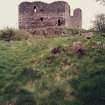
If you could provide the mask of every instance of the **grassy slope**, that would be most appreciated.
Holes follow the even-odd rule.
[[[63,105],[64,103],[70,101],[68,100],[74,98],[72,97],[71,96],[72,90],[68,82],[72,77],[77,76],[80,69],[81,64],[83,64],[83,63],[87,65],[91,68],[95,64],[92,57],[94,57],[90,47],[91,44],[98,40],[100,40],[95,37],[94,37],[90,39],[86,39],[85,37],[79,36],[69,36],[71,37],[55,38],[46,39],[40,40],[42,39],[36,39],[25,41],[17,41],[9,42],[0,41],[0,103],[2,103],[2,105],[6,102],[11,100],[13,102],[20,99],[25,96],[28,95],[32,95],[35,101],[36,99],[37,104],[41,105],[42,103],[46,105],[46,104],[49,100],[50,105],[53,105],[51,100],[55,97],[57,98],[59,104]],[[71,51],[71,47],[73,42],[76,42],[74,41],[79,41],[83,42],[83,43],[87,49],[87,51],[86,55],[81,58]],[[60,46],[64,51],[62,50],[60,54],[54,55],[51,53],[51,49],[57,47]],[[54,96],[53,96],[54,91],[56,95]],[[58,88],[59,92],[57,90]]]

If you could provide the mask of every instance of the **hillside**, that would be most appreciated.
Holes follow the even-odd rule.
[[[87,72],[91,72],[93,69],[97,71],[97,68],[103,68],[105,71],[105,55],[102,49],[101,38],[98,36],[94,36],[90,38],[82,37],[84,36],[74,35],[76,36],[62,37],[57,38],[41,39],[33,39],[17,41],[12,41],[8,42],[1,40],[0,43],[0,105],[70,105],[70,103],[74,98],[75,100],[75,95],[73,91],[73,88],[70,81],[74,78],[77,78],[81,70],[82,71]],[[103,39],[103,43],[105,43],[105,40]],[[87,104],[90,105],[92,104]]]

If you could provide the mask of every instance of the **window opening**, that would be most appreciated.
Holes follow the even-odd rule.
[[[36,14],[37,11],[36,6],[34,6],[34,11]]]
[[[42,17],[40,19],[42,22],[44,18]]]
[[[62,24],[61,20],[59,18],[58,20],[58,26],[61,26]]]

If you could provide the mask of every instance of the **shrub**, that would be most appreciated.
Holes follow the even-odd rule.
[[[25,39],[25,40],[31,38],[31,35],[27,32],[20,30],[19,30],[8,28],[5,29],[0,31],[0,39],[6,41],[16,40],[20,40]]]
[[[49,93],[48,98],[49,105],[65,105],[65,101],[64,98],[65,94],[64,90],[59,88],[56,88],[54,89]]]
[[[32,35],[29,33],[25,31],[21,30],[15,30],[15,33],[14,40],[22,40],[22,39],[26,40],[32,38]]]
[[[63,48],[59,46],[60,47],[56,47],[51,50],[51,53],[57,55],[55,54],[59,54],[63,51],[65,50]]]
[[[85,54],[85,50],[84,45],[80,42],[74,42],[72,46],[72,50],[77,54],[80,56],[83,56]]]
[[[27,81],[31,80],[33,81],[34,80],[41,79],[42,73],[43,72],[36,70],[31,69],[33,68],[24,68],[23,71],[22,71],[20,76],[22,76],[20,77],[24,79],[22,80],[29,80]]]
[[[84,31],[82,29],[78,29],[74,28],[75,29],[70,28],[72,29],[68,28],[66,30],[65,28],[65,33],[66,33],[70,35],[73,35],[80,34]]]
[[[78,29],[72,29],[71,32],[72,30],[72,34],[79,34],[80,30]]]
[[[32,93],[29,92],[25,90],[21,90],[16,102],[15,105],[36,105],[36,101]]]
[[[2,40],[9,41],[14,39],[15,34],[14,30],[8,28],[4,30],[1,30],[0,33],[0,39]]]

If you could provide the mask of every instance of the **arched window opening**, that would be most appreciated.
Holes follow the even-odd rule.
[[[36,14],[37,11],[36,6],[34,6],[34,11]]]

